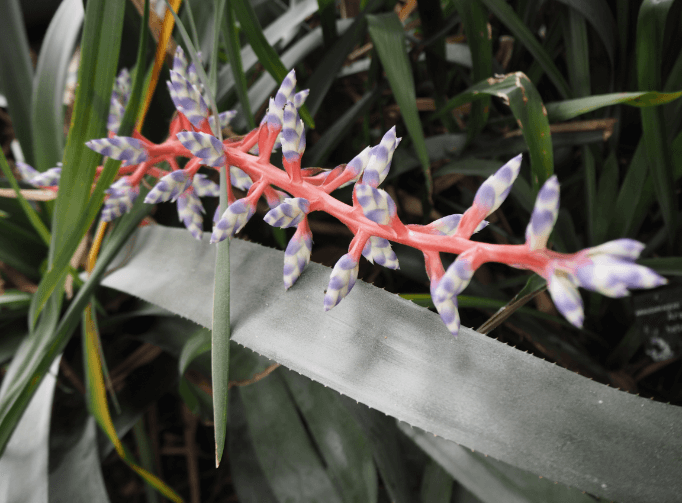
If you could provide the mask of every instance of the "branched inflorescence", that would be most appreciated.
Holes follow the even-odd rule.
[[[295,93],[296,80],[293,69],[284,79],[260,125],[243,137],[219,141],[212,132],[216,126],[194,68],[178,47],[167,88],[179,114],[171,122],[168,140],[155,145],[138,133],[131,137],[116,136],[130,90],[130,76],[123,71],[115,82],[108,123],[110,137],[91,141],[86,144],[101,155],[123,161],[119,171],[120,178],[109,188],[101,219],[109,222],[130,210],[139,192],[139,186],[145,174],[160,179],[146,197],[145,203],[176,202],[180,218],[195,238],[202,239],[203,209],[199,196],[219,196],[219,187],[198,171],[203,166],[216,169],[228,165],[231,184],[227,184],[228,208],[215,216],[211,244],[233,237],[254,214],[257,201],[264,196],[271,209],[264,218],[271,226],[297,228],[285,251],[283,276],[286,290],[293,286],[309,262],[313,242],[307,214],[321,210],[341,220],[354,234],[348,252],[334,266],[324,300],[325,311],[335,307],[351,290],[357,280],[360,257],[392,269],[398,269],[398,261],[389,240],[423,251],[434,304],[450,332],[456,336],[460,327],[456,298],[468,285],[475,271],[485,262],[496,262],[535,272],[547,280],[550,293],[559,311],[575,326],[582,326],[584,314],[578,286],[612,297],[628,296],[628,288],[653,288],[667,281],[651,270],[634,262],[644,245],[631,239],[620,239],[571,254],[563,254],[547,249],[547,242],[559,210],[559,185],[555,175],[540,188],[523,245],[499,245],[470,241],[470,237],[488,224],[484,219],[503,203],[520,171],[521,155],[514,157],[481,185],[471,207],[462,215],[449,215],[427,225],[405,225],[396,214],[396,205],[388,193],[379,187],[389,172],[393,154],[400,141],[392,127],[376,146],[366,148],[348,163],[329,171],[300,167],[305,145],[305,129],[298,112],[309,92]],[[60,167],[40,173],[23,164],[19,169],[28,182],[38,186],[56,186]],[[352,207],[330,196],[334,190],[354,183]],[[284,171],[270,163],[271,153],[281,145]],[[457,259],[445,271],[439,253],[458,254]],[[235,115],[230,111],[219,114],[220,128],[225,127]],[[231,185],[248,192],[246,196],[236,200]],[[164,160],[171,168],[170,173],[155,166]],[[190,159],[181,170],[177,158]]]

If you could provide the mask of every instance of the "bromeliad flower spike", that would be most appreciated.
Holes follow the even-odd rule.
[[[325,311],[335,307],[352,289],[357,279],[360,257],[395,270],[399,265],[390,241],[417,248],[424,254],[434,304],[450,332],[457,336],[460,326],[456,296],[466,288],[475,272],[485,262],[498,262],[537,273],[548,281],[548,289],[559,311],[576,327],[583,324],[583,308],[578,286],[613,297],[626,296],[629,288],[653,288],[667,281],[650,269],[633,263],[643,249],[643,244],[625,238],[567,255],[547,249],[548,240],[559,210],[559,183],[554,175],[540,189],[523,245],[500,245],[470,241],[471,235],[488,225],[484,219],[502,205],[518,175],[522,159],[521,155],[510,160],[480,186],[472,206],[462,215],[449,215],[427,225],[406,225],[398,217],[393,199],[380,187],[389,171],[393,154],[400,141],[392,127],[376,146],[366,148],[348,163],[329,171],[301,168],[301,157],[305,150],[305,129],[297,111],[307,97],[307,90],[295,94],[296,80],[293,70],[285,77],[260,126],[239,139],[218,140],[211,131],[214,124],[193,67],[189,65],[182,49],[178,48],[168,87],[179,114],[171,121],[169,139],[157,146],[137,133],[132,137],[115,136],[122,105],[127,101],[125,73],[118,79],[110,114],[110,138],[89,141],[87,146],[104,155],[124,161],[120,170],[121,178],[112,185],[101,218],[111,220],[130,210],[145,174],[160,179],[144,200],[148,203],[176,201],[181,219],[197,240],[202,238],[203,209],[199,196],[218,196],[218,186],[197,172],[202,166],[215,169],[228,165],[231,183],[227,188],[228,207],[216,219],[210,242],[218,242],[236,235],[253,215],[258,200],[264,196],[271,209],[264,220],[273,226],[297,228],[284,253],[284,288],[292,287],[310,261],[312,238],[307,215],[321,210],[339,219],[354,235],[348,251],[334,266],[324,300]],[[352,207],[330,196],[335,189],[354,183]],[[270,164],[270,156],[281,144],[284,170]],[[445,271],[439,253],[458,254],[458,258]],[[223,112],[218,119],[224,128],[235,112]],[[245,197],[237,200],[230,185],[249,191]],[[171,167],[170,173],[155,166],[165,160]],[[177,157],[189,159],[183,170],[178,166]],[[28,177],[36,176],[25,168]]]

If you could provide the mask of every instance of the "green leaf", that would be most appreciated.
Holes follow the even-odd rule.
[[[430,117],[431,121],[449,112],[453,109],[465,103],[490,95],[499,97],[509,106],[517,121],[529,150],[533,185],[536,190],[553,174],[553,151],[551,134],[547,117],[547,111],[536,88],[521,71],[503,76],[492,78],[477,84],[449,100],[445,107]]]
[[[677,228],[678,203],[675,192],[672,171],[673,162],[663,111],[657,108],[641,110],[644,147],[657,198],[668,235],[670,245],[674,244]],[[661,88],[662,82],[661,77],[663,38],[668,11],[673,4],[672,0],[645,0],[640,7],[637,24],[636,53],[638,86],[641,91],[648,91]]]
[[[510,5],[504,0],[480,0],[512,33],[526,48],[537,62],[542,66],[550,80],[552,81],[563,98],[567,99],[572,96],[570,88],[561,73],[555,65],[552,58],[537,40],[534,35],[518,16]]]
[[[435,462],[431,461],[427,466],[423,476],[420,495],[422,503],[448,503],[451,501],[453,485],[453,479],[448,473]]]
[[[230,468],[234,485],[240,502],[245,503],[277,503],[278,501],[270,486],[259,461],[252,442],[244,409],[244,405],[239,393],[232,393],[230,397],[230,406],[229,439],[228,444]]]
[[[581,97],[590,95],[591,91],[590,76],[589,46],[586,20],[580,13],[573,9],[566,9],[568,15],[564,20],[564,37],[566,41],[566,54],[569,73],[569,78],[574,95]]]
[[[403,25],[395,13],[377,15],[367,15],[370,36],[383,67],[406,126],[415,147],[423,172],[426,182],[426,192],[430,195],[432,191],[432,179],[423,130],[416,104],[416,98],[413,75],[405,47],[406,43]]]
[[[332,390],[291,371],[282,371],[281,373],[294,400],[323,458],[329,474],[343,501],[348,502],[360,501],[369,503],[377,501],[377,477],[370,447],[363,433],[347,410],[339,400],[339,395]]]
[[[651,258],[638,260],[638,263],[645,266],[653,269],[661,275],[674,276],[678,276],[682,275],[682,257],[660,257],[658,258]]]
[[[0,454],[4,449],[8,440],[37,387],[47,372],[55,358],[62,352],[81,320],[81,314],[85,308],[107,267],[124,245],[141,220],[148,214],[152,207],[143,203],[147,189],[142,187],[137,201],[131,212],[121,217],[103,247],[94,270],[69,305],[60,321],[61,296],[53,296],[49,298],[43,315],[35,330],[21,345],[2,381],[9,391],[0,398]]]
[[[595,209],[593,218],[594,226],[594,232],[592,242],[595,244],[605,242],[614,210],[613,200],[614,202],[618,194],[618,189],[619,185],[618,180],[619,169],[617,160],[613,151],[606,160],[602,168],[595,200]]]
[[[239,240],[231,241],[231,281],[241,292],[231,298],[232,340],[386,414],[530,472],[611,499],[673,500],[682,488],[678,474],[682,468],[678,454],[682,448],[682,409],[651,401],[610,388],[465,328],[454,341],[437,314],[359,281],[346,299],[328,314],[321,309],[330,269],[312,262],[296,284],[285,293],[280,283],[283,252]],[[103,280],[104,285],[145,299],[205,326],[210,326],[215,248],[188,235],[185,230],[156,227],[139,229],[132,252],[121,253],[120,266]],[[558,441],[572,439],[567,448],[556,448]],[[159,263],[174,275],[160,274]],[[654,457],[660,461],[654,466],[648,461]],[[177,285],[182,285],[182,295],[178,295]]]
[[[492,76],[492,35],[488,27],[488,15],[479,0],[456,0],[455,5],[460,15],[471,53],[472,69],[472,82],[480,82]],[[491,98],[487,97],[473,103],[468,125],[468,138],[474,138],[484,128],[487,121]]]
[[[80,34],[84,16],[83,2],[79,0],[66,0],[60,4],[45,34],[37,64],[34,82],[32,108],[33,147],[35,158],[35,168],[42,172],[56,165],[56,162],[61,161],[64,153],[64,89],[69,66],[77,40]]]
[[[3,454],[0,458],[0,493],[5,501],[45,501],[48,493],[48,458],[50,423],[53,398],[59,364],[58,357],[51,367],[51,375],[38,386],[34,395],[27,408],[26,412],[18,423],[11,439],[7,444]],[[11,389],[6,377],[0,389],[0,398],[6,398]],[[32,474],[29,478],[26,473]]]
[[[182,376],[194,359],[200,355],[211,351],[211,331],[202,327],[201,329],[195,331],[186,341],[182,347],[178,361],[179,374]]]
[[[0,308],[19,309],[24,307],[28,307],[31,297],[31,293],[24,292],[17,290],[5,290],[0,296]]]
[[[59,421],[57,425],[53,425],[50,438],[49,501],[55,503],[66,501],[87,501],[109,503],[108,496],[102,473],[97,446],[97,431],[95,421],[92,416],[83,414],[82,409],[77,410],[70,410],[69,421]]]
[[[602,40],[612,66],[615,60],[615,22],[608,3],[604,0],[558,0],[568,6],[573,10],[581,14],[592,26],[597,34]]]
[[[279,501],[321,501],[333,503],[342,501],[327,473],[305,430],[295,406],[290,397],[280,373],[275,371],[271,375],[255,384],[239,388],[254,449],[268,482]]]
[[[335,0],[317,0],[319,8],[318,11],[322,27],[324,43],[325,47],[330,47],[336,40],[338,36],[336,28],[336,4]],[[310,112],[314,115],[313,111]]]
[[[0,168],[14,190],[18,201],[22,209],[36,231],[45,243],[49,245],[51,237],[49,231],[40,218],[35,210],[22,194],[18,183],[11,170],[3,152],[0,150]]]
[[[463,447],[445,439],[436,437],[418,429],[410,427],[404,423],[400,423],[400,429],[427,453],[455,479],[484,503],[497,503],[502,501],[512,503],[543,503],[551,501],[566,503],[587,503],[595,501],[592,497],[576,489],[556,484],[552,481],[514,467]]]
[[[114,180],[121,162],[110,159],[106,161],[93,190],[92,185],[100,155],[85,146],[87,140],[104,136],[109,104],[118,57],[125,5],[88,3],[82,40],[87,49],[82,52],[79,70],[79,81],[73,113],[74,117],[81,117],[70,128],[54,213],[51,245],[48,258],[49,270],[40,283],[29,310],[29,326],[33,327],[43,307],[56,288],[62,284],[72,256],[100,209],[105,196],[104,192]],[[142,23],[136,66],[130,98],[118,134],[122,135],[131,134],[141,101],[148,31]]]
[[[396,426],[396,422],[390,418],[383,415],[378,412],[351,400],[347,397],[342,397],[341,401],[363,430],[371,448],[382,479],[392,501],[398,503],[409,503],[416,500],[408,484],[408,469],[400,448],[399,438],[400,434]]]
[[[277,53],[274,49],[268,42],[265,36],[251,4],[248,0],[232,0],[232,4],[235,13],[245,34],[258,58],[259,61],[278,83],[281,83],[286,76],[288,71],[280,59]],[[309,127],[314,128],[314,122],[305,104],[298,110],[302,119]]]
[[[347,56],[360,41],[366,30],[366,14],[371,13],[380,6],[379,0],[372,0],[354,20],[351,25],[340,38],[326,52],[323,59],[319,63],[306,83],[306,87],[311,90],[305,104],[310,111],[311,115],[315,116],[322,104],[323,100],[337,76]],[[336,22],[334,28],[334,33],[337,33]]]
[[[619,104],[623,104],[641,108],[652,107],[665,104],[675,100],[682,96],[682,91],[671,93],[665,93],[654,91],[640,92],[615,93],[600,95],[596,95],[558,102],[549,103],[546,105],[548,116],[550,122],[561,122],[598,109]]]
[[[256,126],[255,120],[251,108],[248,96],[248,90],[246,76],[242,63],[242,59],[240,51],[239,34],[236,24],[231,2],[228,2],[227,9],[227,14],[223,19],[222,30],[226,45],[230,63],[229,67],[232,73],[237,95],[243,111],[245,113],[248,127],[253,130]]]
[[[23,154],[28,164],[34,164],[31,112],[33,73],[28,41],[25,29],[19,0],[4,0],[0,5],[0,57],[0,91],[5,94],[8,101],[7,105],[16,137],[21,145]]]

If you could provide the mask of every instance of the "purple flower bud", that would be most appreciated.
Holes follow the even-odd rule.
[[[132,137],[125,137],[113,136],[115,137],[91,140],[85,143],[87,147],[104,156],[119,160],[124,161],[126,165],[133,165],[141,163],[149,158],[145,144],[141,141]]]
[[[31,183],[32,179],[40,173],[31,166],[26,163],[20,161],[16,161],[16,166],[23,180],[27,182],[27,183]]]
[[[347,182],[344,186],[349,185],[353,183],[358,180],[363,173],[369,161],[371,153],[371,147],[366,147],[363,151],[356,156],[346,165],[346,169],[353,173],[354,177],[351,181]]]
[[[237,112],[236,110],[224,111],[226,112],[219,113],[220,124],[220,128],[222,129],[228,126],[231,120],[236,116]],[[215,127],[215,116],[210,116],[208,120],[209,121],[209,125],[213,131],[217,131]]]
[[[132,87],[131,77],[127,69],[123,68],[120,72],[115,81],[111,97],[109,113],[107,125],[107,129],[115,134],[117,133],[129,99]]]
[[[284,157],[291,162],[300,158],[305,149],[306,142],[304,125],[298,114],[298,113],[292,102],[288,102],[285,106],[283,112],[283,127],[280,135],[283,153]]]
[[[540,190],[538,194],[530,222],[526,230],[526,242],[531,250],[545,249],[546,245],[557,218],[559,210],[559,185],[556,175],[548,179]]]
[[[427,226],[442,235],[454,235],[462,218],[462,214],[453,214],[436,220]],[[478,232],[489,225],[488,221],[483,220],[473,232]]]
[[[548,290],[559,312],[572,324],[577,327],[582,327],[584,319],[583,304],[582,299],[575,283],[575,278],[563,271],[555,270],[548,280]]]
[[[358,263],[353,260],[348,253],[339,259],[332,271],[329,284],[324,299],[324,310],[327,311],[337,305],[351,290],[356,282],[359,269]]]
[[[199,198],[195,192],[191,191],[187,191],[180,195],[177,201],[177,208],[179,218],[195,239],[201,240],[203,232],[203,217],[204,209]]]
[[[666,284],[667,280],[650,269],[613,255],[600,254],[591,258],[591,260],[577,268],[575,274],[580,286],[590,290],[596,291],[604,295],[617,298],[629,295],[628,289],[637,288],[652,288]]]
[[[268,110],[263,120],[268,124],[268,128],[275,129],[282,127],[283,121],[283,111],[282,107],[277,106],[274,99],[270,97]]]
[[[363,183],[358,183],[355,187],[355,194],[365,216],[369,219],[379,224],[388,224],[392,217],[396,215],[396,206],[392,199],[386,191],[372,187]]]
[[[457,296],[455,295],[443,295],[443,292],[437,293],[438,282],[432,282],[431,287],[431,295],[435,306],[443,322],[454,337],[457,337],[460,327],[460,319],[458,311]]]
[[[243,228],[248,221],[253,215],[255,211],[255,206],[251,204],[247,199],[243,198],[236,201],[229,206],[225,211],[219,221],[215,224],[211,238],[211,244],[219,242],[232,237]]]
[[[645,245],[638,241],[626,238],[610,241],[596,247],[591,248],[587,250],[587,255],[591,257],[595,257],[599,255],[609,255],[614,257],[618,257],[624,260],[628,260],[633,261],[638,258]]]
[[[199,88],[193,84],[181,74],[171,70],[170,73],[171,81],[167,83],[171,97],[178,111],[184,114],[193,125],[198,128],[202,122],[208,115],[208,107],[203,97]]]
[[[106,222],[112,221],[131,210],[136,199],[139,194],[139,186],[131,187],[127,177],[124,177],[112,184],[105,192],[109,196],[105,202],[102,210],[101,219]]]
[[[187,177],[187,173],[183,170],[176,170],[161,178],[158,182],[147,195],[145,199],[145,203],[150,204],[155,204],[160,202],[169,201],[175,202],[180,195],[190,186],[191,180]]]
[[[297,110],[304,104],[308,96],[310,91],[309,89],[305,89],[295,94],[292,101],[294,105]]]
[[[292,69],[283,80],[275,96],[274,101],[275,105],[280,111],[284,107],[287,102],[291,101],[292,95],[296,85],[296,78],[295,71],[296,70]]]
[[[203,160],[203,163],[209,166],[219,167],[225,164],[225,155],[223,145],[218,139],[212,135],[200,132],[179,132],[176,136],[182,145],[186,148],[195,156]]]
[[[485,210],[485,216],[489,215],[497,209],[506,198],[520,170],[522,154],[520,154],[509,161],[483,183],[477,192],[473,204]]]
[[[287,198],[280,204],[268,212],[264,217],[264,221],[274,227],[288,228],[289,227],[297,226],[309,211],[309,201],[303,198]]]
[[[363,179],[363,183],[376,188],[386,177],[390,169],[393,154],[401,139],[396,137],[395,125],[384,135],[380,143],[371,149],[368,163],[364,171]]]
[[[306,223],[303,220],[299,225],[295,234],[289,242],[285,252],[283,274],[284,285],[287,290],[294,284],[310,261],[312,246],[312,236]]]
[[[235,187],[241,190],[247,191],[251,187],[253,183],[251,179],[244,171],[239,168],[235,166],[230,166],[230,176],[231,184]]]
[[[192,182],[192,186],[197,196],[202,197],[218,197],[220,194],[220,189],[218,185],[209,179],[206,175],[200,174],[195,174]]]
[[[371,263],[376,263],[387,268],[396,270],[399,269],[399,263],[397,257],[390,244],[389,241],[383,238],[372,236],[367,242],[362,252],[363,256]]]
[[[62,168],[61,163],[57,163],[57,167],[51,168],[43,172],[39,172],[29,165],[23,162],[20,161],[16,162],[16,166],[23,180],[36,187],[43,187],[58,186]]]
[[[47,187],[58,186],[60,179],[62,168],[60,163],[58,163],[58,167],[51,168],[45,171],[46,172],[39,173],[32,178],[30,182],[33,185],[37,187]]]

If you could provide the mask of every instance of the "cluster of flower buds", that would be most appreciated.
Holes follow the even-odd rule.
[[[427,225],[406,225],[399,219],[393,199],[380,186],[388,174],[394,152],[400,141],[392,127],[375,147],[368,147],[349,162],[329,171],[300,167],[306,144],[305,129],[298,112],[309,91],[295,93],[296,79],[293,69],[283,81],[259,127],[242,137],[221,141],[213,134],[216,126],[194,68],[178,46],[168,88],[179,114],[172,120],[168,139],[157,146],[136,132],[133,137],[116,136],[130,89],[130,76],[123,71],[115,83],[108,123],[110,137],[87,142],[89,147],[107,157],[121,160],[120,177],[110,188],[101,218],[108,222],[130,210],[139,192],[139,185],[145,174],[159,179],[145,199],[145,203],[176,202],[180,218],[195,238],[201,239],[204,210],[199,197],[219,195],[219,187],[198,171],[202,166],[215,169],[228,166],[231,184],[226,185],[228,206],[215,215],[211,243],[234,237],[254,214],[258,200],[264,196],[271,209],[264,218],[271,226],[297,228],[285,251],[283,276],[286,290],[293,286],[311,259],[312,237],[307,214],[322,210],[338,219],[354,233],[348,252],[334,266],[324,300],[324,310],[332,309],[351,291],[357,279],[360,257],[395,270],[400,266],[389,240],[413,247],[423,252],[434,304],[450,332],[456,336],[460,327],[457,298],[483,263],[496,262],[537,273],[548,281],[548,289],[559,311],[574,325],[582,326],[584,314],[578,286],[613,297],[627,296],[629,288],[653,288],[667,281],[648,268],[634,264],[644,245],[626,238],[568,255],[546,249],[559,209],[559,186],[556,176],[549,179],[540,190],[523,245],[497,245],[471,241],[470,237],[488,224],[484,219],[498,208],[506,198],[521,168],[521,155],[510,160],[481,185],[470,208],[462,215],[449,215]],[[25,165],[19,167],[26,180],[35,185],[54,185],[59,167],[42,174]],[[334,190],[354,183],[352,207],[329,195]],[[284,171],[269,162],[273,151],[281,146]],[[458,258],[445,270],[440,257],[441,252],[457,254]],[[230,111],[219,114],[219,127],[225,127],[235,114]],[[249,192],[243,198],[235,199],[232,186]],[[170,172],[156,166],[164,160],[172,168]],[[189,159],[181,170],[177,158]]]

